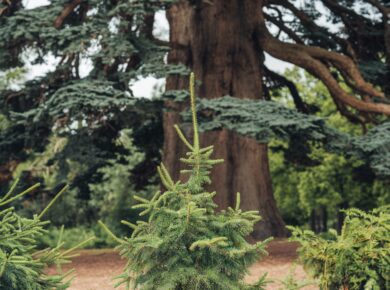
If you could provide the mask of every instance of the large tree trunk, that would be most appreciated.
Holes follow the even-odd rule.
[[[170,8],[167,14],[170,25],[170,40],[172,48],[168,58],[169,63],[173,64],[182,63],[188,66],[195,72],[197,80],[201,83],[197,90],[198,96],[202,98],[216,98],[228,95],[240,98],[257,99],[262,99],[262,76],[263,54],[258,44],[258,38],[256,34],[258,30],[261,10],[261,1],[255,0],[214,0],[212,4],[208,4],[204,1],[181,1]],[[214,158],[222,158],[226,161],[221,165],[217,165],[212,172],[212,189],[218,192],[216,202],[221,209],[235,204],[236,192],[241,192],[241,208],[247,210],[259,210],[263,220],[256,225],[253,237],[258,239],[270,236],[282,237],[286,235],[285,226],[277,208],[273,195],[267,153],[267,146],[225,130],[202,134],[201,139],[202,146],[215,145]],[[164,115],[164,162],[171,173],[177,180],[181,166],[178,161],[179,157],[183,156],[186,150],[174,131],[173,125],[180,122],[179,112],[181,107],[171,102],[167,104],[168,110]],[[188,88],[187,78],[175,75],[167,78],[166,90],[179,90]],[[195,2],[199,4],[189,4]]]

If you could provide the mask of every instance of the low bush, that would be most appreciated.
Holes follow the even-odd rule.
[[[346,217],[341,233],[339,234],[335,231],[330,231],[332,236],[331,239],[325,239],[309,231],[291,227],[292,233],[292,240],[300,242],[301,246],[299,250],[300,258],[304,265],[307,271],[311,273],[314,277],[319,279],[321,289],[390,289],[390,206],[377,208],[368,214],[360,210],[352,209],[345,211]]]

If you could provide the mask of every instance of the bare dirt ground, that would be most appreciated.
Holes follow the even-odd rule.
[[[76,275],[69,290],[113,290],[115,282],[112,281],[112,277],[114,277],[122,272],[125,263],[115,251],[111,250],[81,250],[79,256],[74,258],[71,265],[63,267],[65,271],[74,267]],[[250,272],[246,279],[247,282],[254,282],[266,272],[268,273],[268,279],[275,281],[266,288],[272,290],[281,289],[280,280],[283,280],[289,273],[297,257],[296,250],[298,244],[284,241],[272,241],[268,248],[269,255],[251,267]],[[307,277],[302,267],[298,265],[295,267],[294,276],[296,280],[301,281]],[[304,290],[315,290],[319,287],[311,286],[306,286]],[[50,272],[55,271],[52,268]],[[122,288],[115,288],[121,290]]]

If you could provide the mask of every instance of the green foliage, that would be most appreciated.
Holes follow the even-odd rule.
[[[355,138],[352,142],[352,146],[354,151],[356,152],[355,155],[368,162],[369,162],[374,171],[379,175],[384,176],[390,176],[390,122],[387,121],[371,129],[368,133],[363,136],[359,138]]]
[[[319,140],[324,140],[327,136],[324,119],[300,113],[295,110],[287,108],[284,105],[269,101],[259,101],[247,100],[226,96],[221,98],[202,100],[199,105],[199,111],[213,112],[200,119],[201,129],[205,131],[227,128],[240,134],[246,136],[253,138],[260,142],[264,143],[268,142],[276,137],[285,140],[289,140],[293,135],[304,139]]]
[[[56,184],[67,182],[71,183],[71,188],[61,202],[53,205],[53,211],[48,213],[48,217],[55,226],[75,227],[79,225],[92,226],[102,216],[101,207],[110,208],[103,201],[103,196],[107,194],[112,198],[121,193],[129,202],[117,203],[121,208],[121,214],[114,211],[105,211],[104,215],[117,216],[118,219],[125,214],[129,216],[131,187],[139,191],[144,191],[146,197],[157,182],[155,178],[156,174],[155,166],[160,162],[160,149],[162,145],[162,134],[161,113],[159,101],[152,100],[138,99],[135,106],[128,106],[122,112],[118,107],[118,113],[113,114],[105,123],[101,121],[93,121],[94,125],[83,122],[74,122],[65,128],[60,127],[48,137],[47,142],[41,152],[28,151],[28,158],[18,164],[12,175],[17,176],[26,176],[22,180],[31,179],[41,182],[47,196],[51,196]],[[30,197],[25,208],[17,210],[23,214],[31,214],[42,209],[45,205],[46,198],[40,198]],[[0,141],[2,144],[7,143],[8,149],[1,146],[5,150],[0,158],[8,158],[6,151],[10,154],[18,154],[19,158],[23,158],[25,151],[21,151],[6,139]],[[124,145],[123,133],[130,138],[130,134],[124,126],[129,126],[132,130],[133,145]],[[94,190],[87,184],[101,185],[101,191]],[[123,186],[110,191],[108,187],[117,186]],[[150,135],[155,136],[155,142],[150,142]],[[125,192],[125,186],[130,186],[129,191]],[[101,179],[111,174],[112,178]],[[102,101],[102,112],[106,109]],[[142,153],[135,148],[143,148]],[[124,225],[119,230],[125,230]],[[83,112],[88,111],[86,106]],[[144,155],[148,158],[139,158]]]
[[[60,238],[63,242],[62,249],[70,249],[75,247],[76,245],[78,249],[90,249],[105,248],[109,247],[112,248],[116,246],[116,242],[112,238],[108,237],[99,225],[96,224],[92,226],[81,226],[69,228],[51,226],[47,229],[47,233],[46,233],[38,238],[38,243],[37,247],[41,249],[50,248],[56,247]],[[95,239],[88,239],[93,236]],[[87,240],[89,242],[83,242]]]
[[[334,231],[329,232],[332,236],[331,240],[324,239],[316,235],[310,231],[306,231],[296,228],[290,228],[292,231],[292,240],[301,242],[300,254],[300,258],[308,271],[312,273],[314,277],[319,279],[321,289],[389,289],[390,283],[390,206],[374,209],[372,212],[368,213],[355,209],[346,210],[346,217],[341,234],[339,235]]]
[[[284,279],[280,281],[282,285],[283,286],[279,289],[282,290],[295,290],[304,289],[306,286],[315,285],[317,284],[313,281],[309,281],[305,279],[300,281],[295,278],[295,273],[296,265],[293,265],[290,269],[288,274]]]
[[[294,109],[287,108],[283,105],[274,102],[268,101],[247,100],[225,96],[226,97],[208,100],[202,100],[199,106],[200,111],[206,112],[201,119],[201,129],[205,131],[215,130],[226,128],[236,132],[241,135],[251,137],[262,143],[266,143],[272,140],[276,139],[288,141],[293,145],[299,140],[299,146],[296,150],[304,150],[308,143],[323,144],[325,148],[331,152],[337,152],[346,156],[355,156],[368,162],[372,168],[378,175],[385,176],[390,175],[389,164],[390,133],[389,135],[390,122],[386,122],[372,129],[364,136],[351,136],[339,131],[333,127],[327,125],[324,118],[304,114],[300,113]]]
[[[92,194],[87,183],[99,183],[102,175],[98,170],[106,166],[106,159],[115,159],[123,148],[112,144],[122,129],[133,128],[135,144],[140,147],[148,158],[134,167],[134,183],[137,188],[144,188],[152,177],[156,175],[155,166],[160,160],[160,150],[162,142],[162,102],[158,100],[134,99],[130,85],[140,77],[152,75],[160,78],[173,73],[185,74],[186,70],[183,65],[169,66],[164,60],[169,48],[157,44],[146,21],[155,12],[168,7],[173,1],[168,0],[160,1],[149,0],[135,1],[81,1],[58,26],[53,24],[70,1],[64,0],[52,0],[46,5],[27,10],[24,1],[2,3],[0,22],[0,70],[8,73],[4,78],[0,77],[0,165],[7,171],[8,164],[18,164],[17,171],[32,179],[41,181],[45,191],[50,192],[53,185],[71,181],[72,187],[64,202],[55,206],[61,215],[50,217],[57,226],[63,223],[73,226],[80,223],[89,224],[96,222],[97,213],[87,208]],[[50,70],[43,75],[15,86],[11,73],[19,69],[47,63],[51,65]],[[65,140],[63,146],[54,151],[58,139]],[[29,200],[38,209],[43,206],[37,200]],[[153,144],[147,139],[150,134],[156,137]],[[0,181],[6,184],[11,178],[7,175]],[[87,72],[82,69],[87,67],[92,69]]]
[[[244,285],[243,279],[249,265],[256,261],[260,254],[266,254],[264,249],[266,241],[251,245],[244,239],[252,232],[254,224],[260,219],[257,211],[243,212],[240,208],[240,194],[237,194],[236,206],[220,212],[215,211],[217,206],[213,200],[216,192],[207,192],[204,187],[211,183],[209,172],[213,166],[224,161],[209,159],[213,151],[213,147],[200,148],[199,143],[197,119],[195,108],[194,79],[192,74],[191,81],[191,95],[193,128],[194,132],[192,145],[186,138],[178,126],[175,127],[179,136],[189,150],[186,156],[180,160],[190,168],[181,172],[189,176],[187,182],[174,182],[163,164],[158,169],[162,183],[167,189],[164,193],[158,192],[150,200],[137,196],[133,197],[141,203],[133,207],[142,209],[140,216],[148,216],[147,221],[139,221],[135,224],[124,221],[124,223],[134,230],[131,236],[123,239],[116,238],[120,244],[121,255],[129,260],[124,273],[119,276],[120,281],[117,285],[126,284],[127,288],[138,289],[214,289],[261,289],[264,285],[264,277],[255,285]]]
[[[130,197],[135,194],[136,190],[135,185],[132,181],[131,171],[144,160],[145,154],[141,153],[133,144],[132,131],[128,129],[120,131],[120,136],[116,141],[117,145],[122,147],[126,150],[126,154],[116,154],[116,158],[106,160],[106,166],[100,168],[97,173],[102,175],[101,181],[89,184],[91,192],[91,198],[89,202],[89,206],[97,211],[99,217],[113,229],[116,234],[124,234],[129,229],[125,226],[119,227],[121,220],[133,216],[132,221],[137,217],[137,211],[132,209],[134,203]],[[155,186],[150,185],[138,194],[144,198],[151,197],[151,192],[155,190]]]
[[[309,142],[310,146],[306,154],[310,161],[308,166],[300,161],[291,163],[291,151],[288,143],[280,140],[273,140],[269,143],[270,153],[270,166],[275,197],[279,208],[286,223],[292,225],[305,225],[311,212],[325,206],[328,216],[328,227],[337,224],[337,215],[340,208],[355,207],[366,210],[390,203],[390,189],[386,173],[375,168],[374,159],[378,159],[383,166],[387,166],[385,154],[390,147],[388,137],[385,133],[386,123],[371,129],[368,134],[361,136],[361,127],[351,123],[338,113],[325,86],[319,81],[308,74],[303,74],[301,70],[294,68],[285,72],[285,76],[296,84],[302,98],[310,104],[323,109],[315,115],[324,120],[325,124],[328,128],[335,128],[344,133],[342,140],[338,139],[329,140],[324,148],[318,144]],[[278,98],[289,107],[293,105],[288,91],[284,89],[276,90],[274,98]],[[344,144],[335,151],[333,144],[338,142]],[[377,133],[373,136],[371,132],[382,131],[381,135]],[[305,148],[300,145],[296,149],[301,151]],[[372,169],[380,175],[376,177]],[[350,135],[346,142],[345,136]]]
[[[89,116],[93,115],[97,111],[107,116],[106,112],[114,111],[114,109],[118,110],[127,106],[133,105],[135,101],[123,92],[114,88],[112,83],[103,81],[97,81],[84,80],[71,83],[60,88],[55,92],[40,106],[27,112],[20,113],[11,112],[12,119],[17,123],[21,122],[22,124],[26,122],[36,123],[44,121],[41,119],[50,117],[54,120],[65,117],[67,122],[60,125],[71,125],[73,121],[96,122],[96,124],[89,124],[89,127],[97,127],[99,124],[95,118],[91,119]]]
[[[63,280],[71,273],[52,275],[47,275],[46,272],[47,267],[53,265],[59,265],[67,262],[73,249],[66,251],[60,251],[63,244],[60,237],[55,247],[46,249],[41,251],[36,250],[38,238],[46,233],[44,228],[49,222],[42,221],[42,217],[50,206],[43,210],[40,215],[34,215],[33,218],[24,218],[15,213],[14,207],[6,207],[9,203],[35,190],[40,184],[31,187],[19,194],[12,195],[17,183],[15,183],[8,193],[0,198],[0,288],[6,290],[24,290],[65,289],[69,286],[69,282]],[[56,197],[52,202],[56,200],[66,188],[64,188]]]
[[[19,67],[14,69],[9,70],[2,74],[0,74],[0,90],[11,89],[9,88],[16,85],[23,79],[25,72],[25,70]]]
[[[4,131],[8,128],[10,124],[6,116],[2,114],[0,114],[0,132]]]

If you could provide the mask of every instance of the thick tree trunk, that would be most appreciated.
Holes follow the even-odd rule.
[[[167,61],[172,64],[182,63],[190,67],[195,73],[200,85],[197,90],[198,96],[204,98],[215,98],[228,95],[240,98],[257,99],[262,99],[262,62],[263,54],[258,44],[257,34],[261,10],[261,1],[255,0],[214,0],[212,4],[208,4],[203,1],[191,1],[200,3],[191,5],[189,1],[181,1],[170,8],[167,14],[170,25],[170,40],[172,48]],[[273,195],[267,155],[267,146],[225,130],[202,134],[201,139],[202,146],[215,145],[214,158],[222,158],[226,161],[221,165],[217,165],[212,173],[213,184],[212,189],[218,192],[216,201],[220,208],[225,208],[235,203],[236,192],[240,192],[242,196],[241,207],[246,210],[259,210],[263,219],[256,227],[253,237],[258,239],[270,236],[281,237],[286,236],[285,226],[277,208]],[[175,178],[179,178],[179,170],[181,166],[178,161],[179,157],[183,156],[186,150],[174,132],[173,125],[180,122],[178,111],[182,110],[177,104],[167,103],[168,110],[164,115],[164,130],[165,134],[164,155],[164,163]],[[188,89],[188,79],[177,75],[167,78],[167,90]]]

